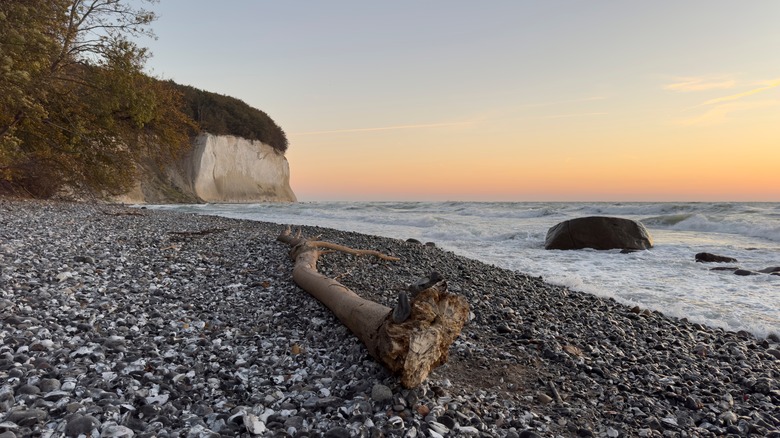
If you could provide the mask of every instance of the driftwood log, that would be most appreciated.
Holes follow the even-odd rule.
[[[290,254],[294,261],[293,281],[332,311],[341,322],[362,341],[372,356],[395,374],[399,375],[403,386],[409,388],[419,386],[434,368],[446,362],[450,345],[456,339],[468,317],[469,311],[468,303],[461,297],[447,292],[446,281],[435,276],[421,291],[410,287],[411,300],[405,292],[400,292],[398,304],[394,309],[363,298],[337,281],[320,274],[317,270],[318,257],[328,252],[338,251],[356,255],[369,255],[393,262],[399,259],[376,251],[355,249],[329,242],[302,238],[300,234],[293,236],[289,228],[280,233],[278,240],[291,246]]]

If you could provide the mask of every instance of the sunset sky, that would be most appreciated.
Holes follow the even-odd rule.
[[[164,0],[151,8],[161,16],[152,26],[159,39],[140,41],[153,52],[147,71],[156,76],[238,98],[268,113],[288,134],[292,189],[301,201],[326,200],[689,201],[730,200],[780,201],[780,1],[671,1],[649,2],[584,1],[331,1],[309,2],[237,0]]]

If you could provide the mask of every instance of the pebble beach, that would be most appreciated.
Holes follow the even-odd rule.
[[[320,272],[339,281],[363,297],[393,307],[400,291],[436,270],[448,281],[449,289],[469,301],[471,317],[450,350],[450,359],[417,388],[406,389],[366,352],[365,348],[327,309],[292,282],[289,248],[276,240],[284,225],[104,204],[0,200],[0,437],[215,437],[226,436],[333,437],[661,437],[780,436],[780,340],[775,333],[760,339],[747,332],[729,332],[545,283],[543,279],[491,266],[424,244],[315,227],[302,227],[302,235],[361,249],[376,250],[401,258],[397,263],[333,252],[320,258]]]

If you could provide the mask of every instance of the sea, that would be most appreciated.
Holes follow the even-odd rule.
[[[660,311],[664,314],[731,331],[746,330],[762,338],[772,333],[780,335],[780,276],[767,274],[739,276],[729,271],[711,270],[717,266],[733,266],[753,271],[780,266],[780,203],[579,203],[557,202],[299,202],[294,203],[167,205],[146,206],[153,208],[293,225],[312,225],[406,240],[410,238],[433,243],[448,251],[500,267],[543,278],[547,282],[603,297],[610,297],[624,304]],[[653,249],[624,254],[617,250],[544,250],[547,230],[561,221],[586,216],[611,216],[638,220],[648,229],[654,241]],[[701,251],[738,259],[737,263],[697,263],[694,256]]]

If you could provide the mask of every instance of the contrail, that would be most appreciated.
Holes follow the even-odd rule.
[[[381,131],[392,130],[409,129],[430,128],[452,126],[461,126],[470,124],[473,122],[450,122],[448,123],[417,124],[381,127],[359,128],[353,128],[334,130],[314,131],[294,133],[290,134],[299,136],[306,135],[330,134],[339,133],[368,132],[373,131]]]

